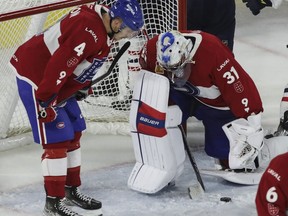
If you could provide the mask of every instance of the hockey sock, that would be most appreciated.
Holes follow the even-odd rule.
[[[80,132],[75,132],[75,134],[74,138],[71,142],[68,147],[67,161],[68,163],[67,168],[67,172],[66,185],[69,186],[75,186],[77,187],[81,185],[80,173],[81,163],[81,155],[80,140],[82,133]]]
[[[47,196],[55,197],[59,197],[61,198],[65,196],[65,188],[64,190],[66,180],[67,164],[67,149],[65,148],[55,148],[57,149],[51,148],[47,149],[45,149],[43,154],[42,157],[42,163],[41,163],[44,180],[44,185],[46,192]]]

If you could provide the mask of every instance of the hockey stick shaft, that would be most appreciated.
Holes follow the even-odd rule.
[[[191,164],[193,168],[197,178],[197,180],[201,186],[203,190],[204,191],[205,191],[205,187],[199,170],[194,157],[191,152],[189,148],[186,136],[183,128],[182,125],[179,125],[179,127],[181,131],[182,136],[184,144],[184,147],[186,151]]]
[[[112,72],[117,63],[122,56],[130,46],[130,41],[127,41],[120,49],[116,55],[114,59],[108,69],[107,72],[95,79],[91,81],[91,86],[95,85],[95,84],[109,76]],[[75,93],[58,103],[56,106],[60,106],[64,104],[67,101],[72,98],[76,96],[77,92],[75,92]]]

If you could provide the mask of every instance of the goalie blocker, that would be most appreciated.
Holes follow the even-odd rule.
[[[131,106],[130,117],[130,122],[131,132],[136,163],[132,171],[128,180],[128,187],[134,190],[145,193],[156,193],[180,176],[184,168],[185,152],[181,132],[178,126],[181,122],[182,116],[182,112],[178,106],[168,106],[169,88],[170,88],[168,79],[166,77],[142,70],[135,84]]]

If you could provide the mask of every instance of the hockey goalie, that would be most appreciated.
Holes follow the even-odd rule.
[[[142,76],[135,85],[130,116],[130,120],[136,163],[128,181],[128,186],[132,189],[147,193],[154,193],[160,190],[182,173],[184,158],[183,142],[177,129],[177,124],[184,124],[189,117],[194,116],[204,124],[205,144],[204,149],[208,156],[215,158],[217,168],[224,170],[231,170],[239,172],[253,172],[273,157],[272,153],[279,154],[278,149],[273,141],[269,148],[263,143],[264,131],[261,122],[261,116],[263,111],[262,102],[256,86],[251,78],[235,59],[233,53],[226,47],[213,35],[199,31],[189,31],[185,32],[169,31],[156,36],[148,41],[142,50],[140,60],[142,67],[150,72],[143,72]],[[177,105],[170,107],[166,104],[168,100]],[[151,80],[145,81],[151,75]],[[182,112],[182,118],[177,114]],[[166,118],[172,115],[173,119]]]

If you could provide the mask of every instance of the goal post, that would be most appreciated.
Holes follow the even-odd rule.
[[[110,76],[93,86],[93,94],[80,103],[83,115],[86,119],[89,132],[96,133],[125,134],[129,134],[128,120],[133,87],[133,79],[140,70],[139,57],[139,53],[147,38],[151,38],[155,35],[167,30],[186,29],[186,0],[138,0],[141,6],[144,14],[145,29],[147,34],[141,33],[136,38],[130,39],[131,45],[118,62]],[[94,1],[88,0],[19,0],[15,1],[2,1],[0,11],[0,72],[1,76],[0,83],[1,100],[0,107],[0,149],[16,146],[11,144],[14,138],[23,146],[24,140],[32,141],[30,126],[27,115],[18,95],[15,80],[15,75],[8,65],[11,57],[18,47],[33,35],[42,31],[49,27],[75,7],[84,4],[94,3]],[[127,40],[123,39],[113,44],[107,60],[100,69],[106,71],[119,49]],[[102,4],[110,6],[116,0],[98,0],[96,4]],[[25,134],[31,138],[23,139]]]
[[[21,3],[13,1],[7,1],[1,4],[4,4],[2,8],[0,10],[0,22],[4,21],[18,18],[37,14],[55,10],[60,9],[76,6],[82,4],[88,3],[95,2],[95,0],[52,0],[44,0],[40,1],[34,0],[23,0]]]

